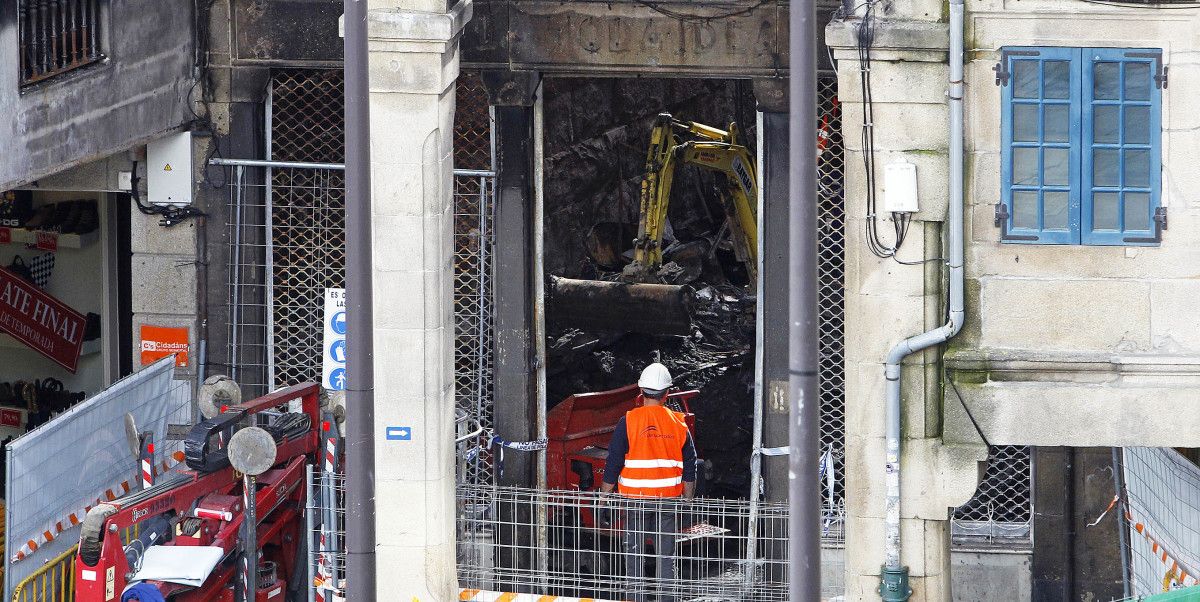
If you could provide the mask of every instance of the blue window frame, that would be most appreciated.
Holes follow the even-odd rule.
[[[996,220],[1004,242],[1050,244],[1125,245],[1153,245],[1159,243],[1166,219],[1160,208],[1161,166],[1161,89],[1164,80],[1160,50],[1024,47],[1003,49],[996,80],[1002,84],[1002,196]]]

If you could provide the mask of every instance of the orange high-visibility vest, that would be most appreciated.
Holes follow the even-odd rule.
[[[680,497],[683,492],[682,476],[684,472],[683,449],[688,437],[688,429],[683,415],[661,406],[643,406],[626,413],[626,425],[629,448],[618,481],[618,493],[633,497]]]

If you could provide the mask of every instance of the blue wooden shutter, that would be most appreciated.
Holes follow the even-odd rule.
[[[997,70],[997,80],[1002,86],[1002,128],[1001,203],[997,210],[996,225],[1001,228],[1001,239],[1005,242],[1046,244],[1078,244],[1080,240],[1080,98],[1081,80],[1079,67],[1082,51],[1074,48],[1022,48],[1003,48],[1001,62]]]
[[[1165,228],[1165,214],[1161,209],[1161,88],[1166,82],[1160,50],[1093,48],[1083,50],[1083,88],[1082,243],[1092,245],[1155,245],[1161,241],[1161,230]]]

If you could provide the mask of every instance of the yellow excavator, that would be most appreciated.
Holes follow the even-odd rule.
[[[559,316],[575,328],[646,332],[657,334],[690,334],[697,293],[688,286],[663,284],[658,274],[664,259],[663,241],[667,224],[667,212],[676,169],[681,165],[690,165],[724,174],[726,194],[723,200],[727,220],[726,225],[736,258],[745,264],[749,279],[749,295],[755,294],[757,278],[757,181],[753,156],[738,140],[738,126],[732,122],[726,130],[678,119],[664,112],[658,116],[652,130],[641,188],[638,231],[633,243],[633,260],[622,270],[620,282],[570,279],[551,277],[549,292],[553,301],[548,308],[552,322]]]

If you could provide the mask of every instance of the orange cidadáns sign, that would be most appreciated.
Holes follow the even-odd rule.
[[[140,329],[141,347],[141,365],[149,365],[162,358],[174,354],[176,367],[186,367],[188,363],[189,341],[189,330],[185,327],[165,327],[143,324]]]

